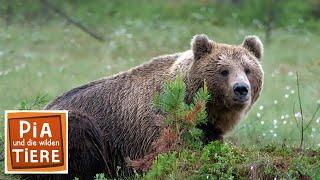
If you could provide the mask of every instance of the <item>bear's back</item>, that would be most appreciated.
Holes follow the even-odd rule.
[[[161,91],[162,84],[166,81],[170,67],[179,56],[179,54],[173,54],[156,58],[142,65],[122,73],[89,83],[71,90],[58,97],[46,106],[45,109],[60,110],[68,110],[82,113],[91,118],[103,131],[106,139],[111,146],[115,148],[114,151],[120,151],[123,156],[127,156],[133,159],[141,157],[148,151],[152,142],[158,135],[158,127],[155,122],[155,114],[152,108],[152,101],[155,91]]]

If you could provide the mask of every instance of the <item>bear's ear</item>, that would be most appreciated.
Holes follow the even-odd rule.
[[[205,55],[211,53],[212,49],[212,43],[214,43],[210,40],[208,38],[205,34],[201,34],[199,35],[195,35],[191,41],[191,47],[194,55],[194,59],[197,60],[204,56]]]
[[[246,36],[242,44],[242,46],[248,50],[256,57],[257,57],[260,61],[263,55],[263,45],[261,41],[257,36],[252,35],[250,36]]]

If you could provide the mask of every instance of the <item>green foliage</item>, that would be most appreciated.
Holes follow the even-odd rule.
[[[127,19],[133,17],[137,19],[154,21],[161,20],[183,20],[191,22],[196,21],[201,21],[216,25],[236,24],[236,26],[256,26],[259,28],[264,28],[268,20],[270,11],[274,11],[274,17],[273,26],[286,28],[291,30],[307,28],[313,30],[319,29],[319,19],[320,15],[319,10],[320,4],[315,0],[308,0],[304,1],[298,0],[266,0],[262,1],[250,0],[242,0],[234,1],[230,0],[222,1],[194,1],[190,0],[178,1],[164,1],[150,0],[120,1],[112,0],[106,1],[102,0],[90,1],[66,1],[58,0],[53,2],[56,6],[65,11],[71,16],[81,21],[85,24],[92,26],[98,25],[102,23],[108,23],[114,20]],[[54,13],[39,1],[34,2],[17,0],[11,0],[13,13],[11,15],[15,22],[22,22],[26,21],[35,22],[45,22],[49,19],[62,19],[53,15]],[[8,0],[0,8],[2,14],[5,14]]]
[[[20,107],[19,110],[26,110],[37,109],[37,108],[39,109],[43,107],[48,101],[48,95],[46,94],[42,94],[44,95],[40,95],[36,96],[33,100],[24,100],[20,103]]]
[[[156,164],[145,176],[144,175],[145,179],[150,179],[150,180],[158,178],[168,174],[173,171],[175,171],[178,169],[177,162],[176,152],[172,152],[174,153],[168,153],[159,155],[155,160],[154,164]]]
[[[169,178],[174,179],[247,179],[255,175],[256,177],[268,179],[280,178],[289,179],[296,179],[300,177],[307,178],[314,178],[319,177],[320,150],[310,150],[306,151],[302,154],[292,149],[292,147],[274,147],[274,145],[269,145],[261,148],[255,147],[237,147],[227,143],[213,142],[205,146],[204,146],[202,150],[192,150],[187,148],[182,150],[178,153],[174,152],[161,155],[161,161],[156,161],[153,167],[144,177],[160,178],[165,179]],[[148,174],[150,173],[153,175],[156,173],[155,177]]]
[[[186,93],[186,86],[183,81],[182,77],[177,77],[174,81],[170,81],[166,82],[163,86],[163,91],[161,94],[157,93],[154,98],[153,103],[153,107],[160,110],[164,113],[166,118],[165,120],[165,124],[174,127],[178,125],[180,129],[181,128],[186,128],[187,131],[193,129],[195,135],[195,125],[199,124],[206,123],[206,119],[207,115],[205,109],[205,103],[209,100],[210,96],[207,89],[206,85],[200,89],[195,95],[191,104],[189,105],[185,103]]]
[[[190,104],[189,109],[191,111],[196,108],[197,104],[197,103],[201,102],[205,103],[204,104],[210,100],[210,96],[206,85],[205,83],[204,87],[200,88],[196,93],[193,99],[193,102]],[[205,124],[207,120],[207,117],[206,108],[201,108],[197,115],[196,120],[197,118],[197,124]]]
[[[202,130],[198,129],[200,128],[192,128],[187,131],[187,132],[182,135],[183,142],[185,142],[185,145],[196,149],[201,149],[203,146],[203,144],[201,140],[203,136],[203,134]]]
[[[170,81],[165,83],[163,87],[163,93],[161,94],[156,94],[153,101],[153,106],[158,109],[162,110],[162,112],[167,113],[167,117],[166,122],[168,124],[172,124],[184,117],[186,113],[187,106],[184,102],[184,100],[186,92],[186,87],[182,79],[178,78],[174,81]],[[176,118],[180,118],[178,120],[174,119]]]
[[[208,145],[204,147],[202,151],[200,156],[200,160],[202,165],[199,170],[200,172],[199,176],[203,179],[206,178],[213,179],[217,179],[221,178],[226,179],[233,179],[234,177],[233,173],[234,169],[233,165],[235,164],[235,157],[230,147],[226,144],[222,144],[219,142],[213,142]]]
[[[95,175],[94,180],[106,180],[109,178],[105,177],[106,176],[102,173],[100,174],[96,174],[96,177]]]
[[[316,167],[317,170],[315,174],[314,179],[320,179],[320,155],[317,159],[318,165],[317,169]]]

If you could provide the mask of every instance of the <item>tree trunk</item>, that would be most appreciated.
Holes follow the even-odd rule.
[[[7,4],[5,15],[5,21],[7,26],[9,26],[11,23],[13,11],[12,2],[12,0],[8,0],[7,1],[6,0]]]
[[[51,19],[50,7],[49,7],[47,3],[45,3],[41,0],[40,0],[42,8],[42,14],[44,17],[44,21],[47,22]]]
[[[55,6],[52,4],[47,0],[42,0],[44,4],[45,4],[56,13],[60,16],[64,18],[70,23],[76,26],[81,29],[81,30],[97,40],[102,42],[105,41],[104,37],[98,34],[82,24],[81,22],[68,16],[67,13],[62,10],[56,6]]]
[[[275,9],[275,5],[277,0],[270,0],[269,7],[267,12],[266,29],[265,35],[266,43],[270,43],[271,41],[272,32],[274,24]]]

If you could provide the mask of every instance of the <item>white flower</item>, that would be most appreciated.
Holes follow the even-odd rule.
[[[279,127],[276,125],[274,125],[274,128],[277,129]]]
[[[285,117],[283,114],[281,117],[282,121]]]
[[[261,125],[265,124],[264,123],[264,121],[261,121]]]
[[[278,101],[276,100],[274,100],[274,104],[278,104]]]
[[[261,114],[259,113],[257,113],[257,117],[260,118],[261,116]]]
[[[259,108],[259,110],[263,110],[264,106],[261,105]]]
[[[275,137],[277,137],[277,134],[275,133],[272,135]]]
[[[40,77],[44,76],[43,75],[43,73],[41,72],[37,72],[37,76]]]
[[[296,92],[293,90],[291,90],[291,94],[294,94]]]
[[[284,98],[285,96],[285,98],[289,98],[289,94],[285,94]]]
[[[273,133],[275,131],[271,130],[270,129],[270,133]]]
[[[287,115],[286,113],[285,118],[288,119],[289,117],[288,113]]]
[[[287,121],[283,121],[283,124],[287,124]]]
[[[296,112],[295,115],[296,118],[301,118],[301,113],[300,112]]]
[[[277,120],[275,118],[273,121],[274,124],[277,124]]]
[[[255,167],[251,166],[250,169],[253,170],[254,168]]]
[[[293,74],[293,72],[289,71],[288,74],[288,76],[292,76]]]
[[[289,90],[290,88],[290,86],[286,86],[286,89]]]
[[[316,120],[316,123],[320,123],[320,118],[319,116]]]
[[[320,147],[320,143],[316,145],[318,146],[319,147]]]
[[[266,133],[264,133],[261,135],[266,136]]]

